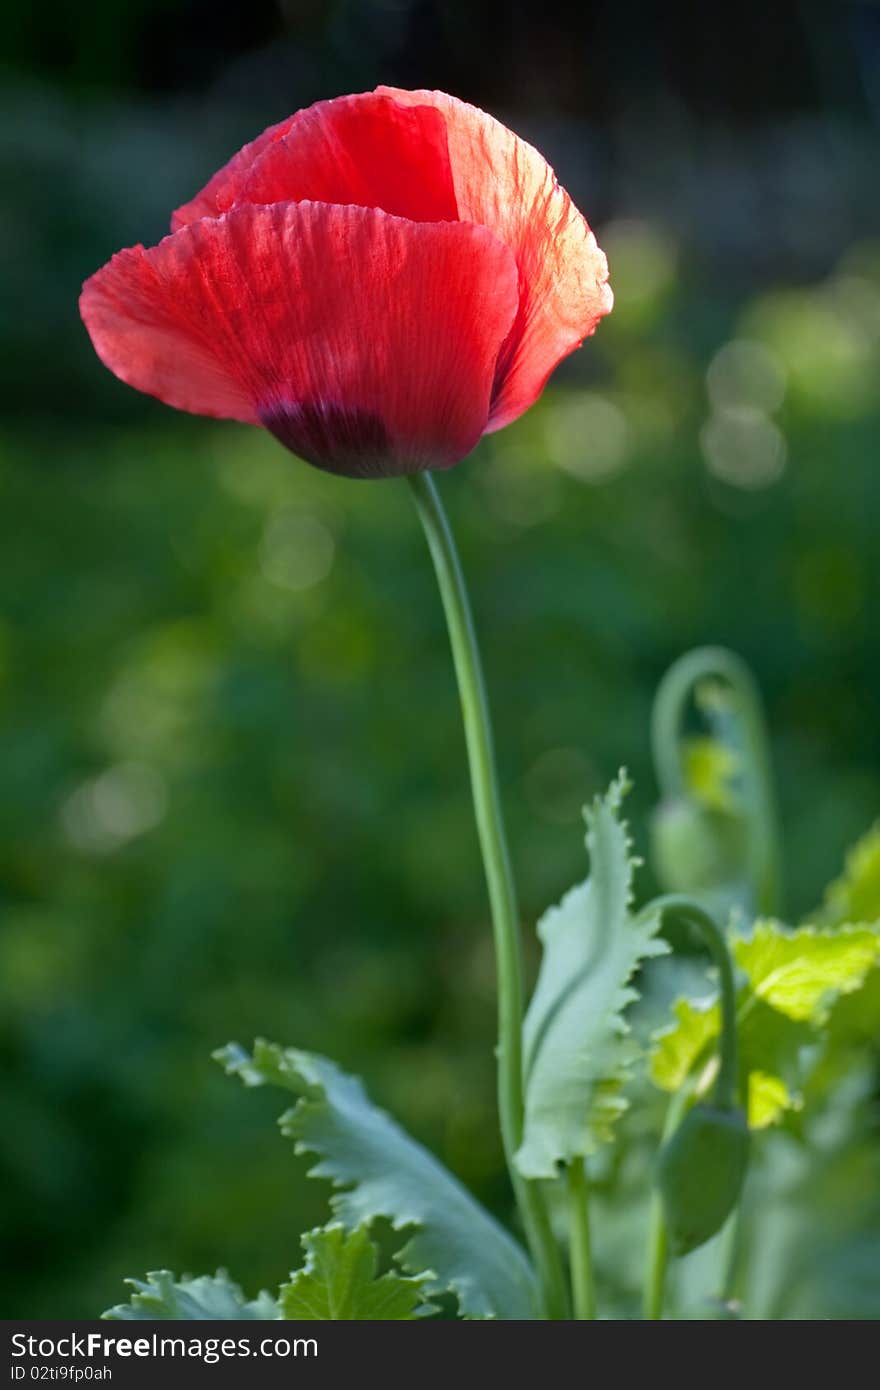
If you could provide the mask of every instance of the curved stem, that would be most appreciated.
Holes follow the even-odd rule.
[[[490,900],[498,981],[498,1092],[501,1129],[507,1165],[543,1291],[548,1317],[561,1318],[567,1316],[567,1294],[559,1249],[551,1226],[543,1188],[520,1177],[513,1158],[522,1143],[524,1116],[522,1060],[523,987],[518,912],[498,788],[489,711],[480,657],[465,581],[454,539],[435,485],[429,473],[418,473],[407,478],[425,532],[438,581],[448,628],[462,711],[476,821]]]
[[[708,948],[718,971],[721,1014],[721,1034],[719,1044],[719,1065],[715,1082],[715,1099],[720,1107],[728,1109],[734,1107],[738,1086],[738,1052],[736,991],[732,959],[725,935],[708,912],[697,903],[686,897],[677,895],[668,895],[655,899],[650,905],[651,909],[673,914],[693,925],[700,933]]]
[[[662,1320],[666,1281],[669,1258],[667,1232],[662,1201],[655,1188],[651,1197],[647,1254],[644,1289],[643,1316],[645,1320]],[[686,1082],[672,1097],[667,1108],[660,1144],[661,1148],[679,1126],[692,1100],[692,1086]]]
[[[589,1183],[584,1160],[575,1159],[568,1168],[569,1188],[571,1244],[571,1275],[574,1316],[575,1320],[592,1320],[596,1318],[596,1303],[592,1256],[589,1203]]]
[[[744,740],[747,769],[746,786],[749,805],[749,869],[757,912],[768,915],[778,914],[781,888],[781,856],[779,826],[768,741],[760,691],[747,665],[738,656],[723,647],[703,647],[686,654],[672,665],[659,685],[652,715],[652,750],[662,795],[669,797],[682,795],[686,791],[680,753],[681,728],[688,701],[698,681],[714,675],[725,681],[734,693]]]

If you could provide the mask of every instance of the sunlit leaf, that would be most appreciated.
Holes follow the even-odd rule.
[[[832,929],[803,928],[791,931],[774,922],[763,921],[756,924],[751,937],[738,939],[734,944],[735,959],[748,978],[750,990],[758,997],[792,1019],[821,1023],[826,1019],[831,1002],[839,995],[857,990],[880,955],[880,933],[875,927],[849,926]]]
[[[707,1001],[695,1003],[685,998],[680,998],[672,1005],[675,1022],[656,1032],[650,1062],[651,1078],[660,1089],[672,1092],[677,1091],[693,1071],[698,1060],[720,1034],[720,1009],[718,1004]]]
[[[800,1103],[799,1099],[790,1093],[784,1080],[779,1076],[759,1070],[749,1072],[748,1083],[747,1113],[749,1128],[754,1129],[763,1129],[774,1123],[783,1112],[789,1109],[797,1108]]]
[[[738,1037],[741,1073],[746,1091],[747,1111],[750,1127],[763,1128],[780,1120],[785,1112],[800,1107],[800,1060],[802,1049],[816,1038],[813,1026],[792,1019],[767,1005],[744,986],[738,993]],[[720,1028],[720,1010],[717,1001],[703,999],[698,1002],[681,998],[673,1006],[674,1023],[655,1033],[650,1072],[653,1082],[664,1091],[675,1092],[691,1075],[697,1075],[715,1057]]]
[[[249,1086],[274,1085],[298,1095],[298,1103],[281,1118],[282,1132],[294,1140],[297,1152],[318,1156],[309,1176],[327,1178],[338,1190],[330,1202],[341,1223],[350,1230],[379,1217],[387,1218],[396,1229],[414,1228],[414,1233],[396,1258],[402,1267],[415,1276],[432,1271],[424,1293],[454,1292],[466,1318],[530,1319],[538,1315],[538,1295],[533,1271],[521,1247],[428,1151],[409,1137],[391,1117],[371,1103],[361,1083],[324,1057],[257,1040],[251,1055],[234,1043],[215,1054],[225,1067]]]
[[[658,935],[660,913],[648,913],[637,919],[630,913],[634,864],[627,829],[618,812],[627,785],[622,775],[587,812],[587,842],[591,876],[542,917],[538,930],[544,952],[540,973],[524,1026],[526,1105],[524,1140],[515,1158],[520,1171],[529,1178],[553,1178],[560,1163],[589,1154],[611,1137],[612,1124],[627,1105],[621,1090],[637,1052],[624,1013],[637,994],[631,982],[640,962],[668,949]]]

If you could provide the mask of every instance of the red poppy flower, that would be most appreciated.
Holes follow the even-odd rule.
[[[539,153],[487,114],[443,93],[380,90],[320,103],[271,128],[237,154],[172,221],[172,234],[154,247],[123,250],[86,282],[80,303],[82,316],[100,359],[122,380],[182,410],[263,425],[299,456],[322,468],[354,476],[382,476],[450,466],[469,453],[483,433],[508,425],[534,402],[557,363],[583,341],[612,306],[606,263],[588,226]]]

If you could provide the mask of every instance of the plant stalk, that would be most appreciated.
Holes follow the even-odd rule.
[[[526,1181],[516,1169],[515,1156],[523,1138],[524,1112],[522,1048],[523,989],[518,910],[500,800],[488,703],[477,640],[467,590],[454,538],[434,481],[429,473],[417,473],[407,478],[427,540],[439,586],[449,634],[462,711],[475,815],[490,901],[498,984],[498,1101],[504,1151],[519,1210],[543,1292],[546,1317],[565,1318],[568,1314],[567,1292],[559,1248],[551,1226],[544,1190],[538,1183]]]
[[[650,1203],[648,1241],[644,1288],[643,1314],[644,1320],[662,1320],[669,1258],[667,1231],[662,1201],[658,1192],[653,1190]],[[661,1148],[678,1128],[693,1098],[692,1086],[687,1082],[672,1096],[667,1108],[660,1144]]]
[[[571,1243],[571,1276],[574,1316],[575,1320],[592,1320],[596,1318],[596,1297],[592,1255],[589,1198],[589,1182],[585,1160],[574,1159],[568,1169]]]

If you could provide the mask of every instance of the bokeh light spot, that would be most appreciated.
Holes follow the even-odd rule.
[[[785,469],[787,450],[785,438],[775,424],[758,411],[742,409],[721,412],[710,417],[701,430],[700,441],[707,467],[714,476],[735,487],[751,491],[769,486],[781,477]]]
[[[581,481],[594,484],[602,482],[616,475],[626,467],[630,448],[630,432],[627,420],[621,409],[610,400],[594,392],[562,392],[555,397],[552,410],[548,413],[546,427],[548,451],[556,465]]]
[[[274,584],[293,591],[309,589],[327,577],[334,563],[335,545],[331,531],[316,517],[293,508],[283,508],[271,516],[266,526],[260,546],[260,565],[263,575]]]
[[[80,784],[66,799],[61,809],[61,821],[66,838],[76,848],[84,851],[102,853],[111,852],[130,840],[154,828],[163,818],[167,809],[167,792],[164,780],[155,769],[145,764],[121,763],[109,768],[97,777]]]
[[[711,403],[717,410],[751,408],[770,414],[777,410],[782,403],[786,387],[785,371],[776,354],[760,343],[742,339],[734,339],[723,345],[715,355],[707,371],[707,388]]]

